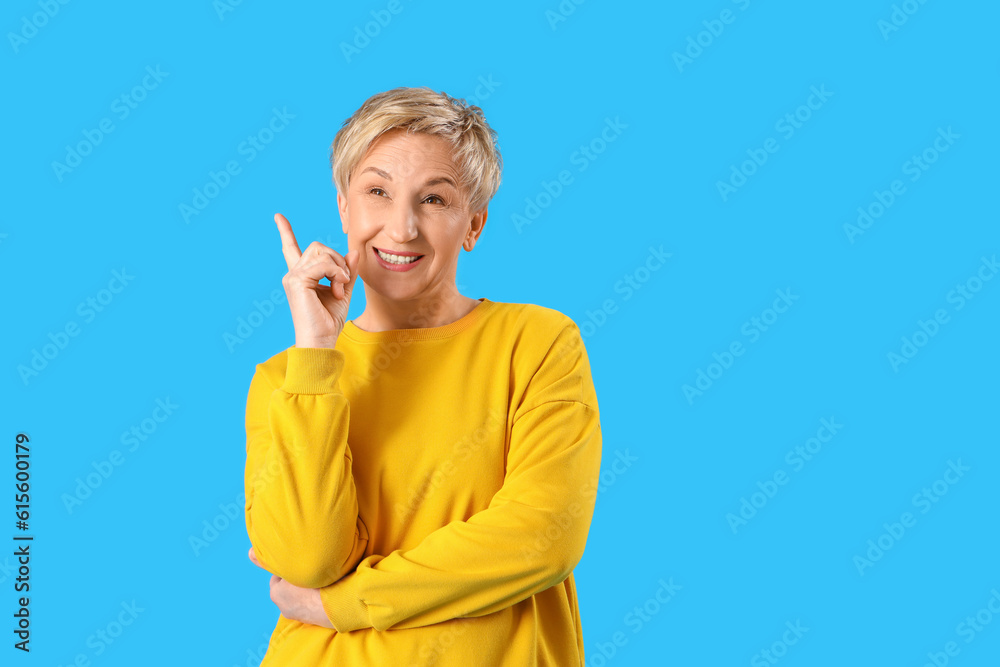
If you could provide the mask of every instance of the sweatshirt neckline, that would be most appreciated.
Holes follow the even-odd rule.
[[[435,327],[411,328],[405,328],[374,332],[366,331],[359,328],[350,320],[345,323],[341,333],[352,341],[362,343],[371,343],[442,339],[453,336],[482,320],[495,303],[482,296],[477,305],[462,317],[448,324]]]

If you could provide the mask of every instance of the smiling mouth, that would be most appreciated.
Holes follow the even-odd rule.
[[[396,254],[385,252],[380,249],[372,247],[373,249],[378,256],[384,261],[391,264],[405,265],[415,262],[425,255],[409,254]]]

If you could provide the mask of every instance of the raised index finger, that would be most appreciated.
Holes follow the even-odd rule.
[[[274,219],[277,224],[282,243],[282,251],[289,270],[291,270],[301,256],[301,252],[295,238],[289,221],[281,213],[276,213]]]

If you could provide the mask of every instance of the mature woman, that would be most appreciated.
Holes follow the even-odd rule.
[[[295,332],[295,345],[256,366],[247,401],[246,520],[253,562],[271,573],[271,597],[281,611],[262,666],[426,665],[469,666],[583,665],[584,646],[572,571],[582,556],[593,512],[601,454],[599,413],[587,355],[576,324],[560,312],[537,305],[474,299],[461,295],[454,284],[459,250],[472,251],[485,226],[488,204],[499,187],[502,163],[494,133],[477,107],[426,88],[399,88],[372,96],[343,125],[333,142],[331,159],[339,211],[349,250],[345,257],[316,241],[301,252],[286,218],[275,215],[289,272],[283,278]],[[363,278],[366,309],[354,320],[345,320],[357,276]],[[525,271],[512,250],[508,270]]]

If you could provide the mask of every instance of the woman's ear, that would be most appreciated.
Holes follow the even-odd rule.
[[[485,207],[474,215],[471,221],[470,228],[462,247],[467,251],[471,251],[476,243],[485,226],[489,210]]]
[[[344,234],[347,234],[348,228],[349,218],[347,210],[347,200],[342,193],[338,191],[337,196],[337,200],[338,208],[342,224],[342,230]]]

